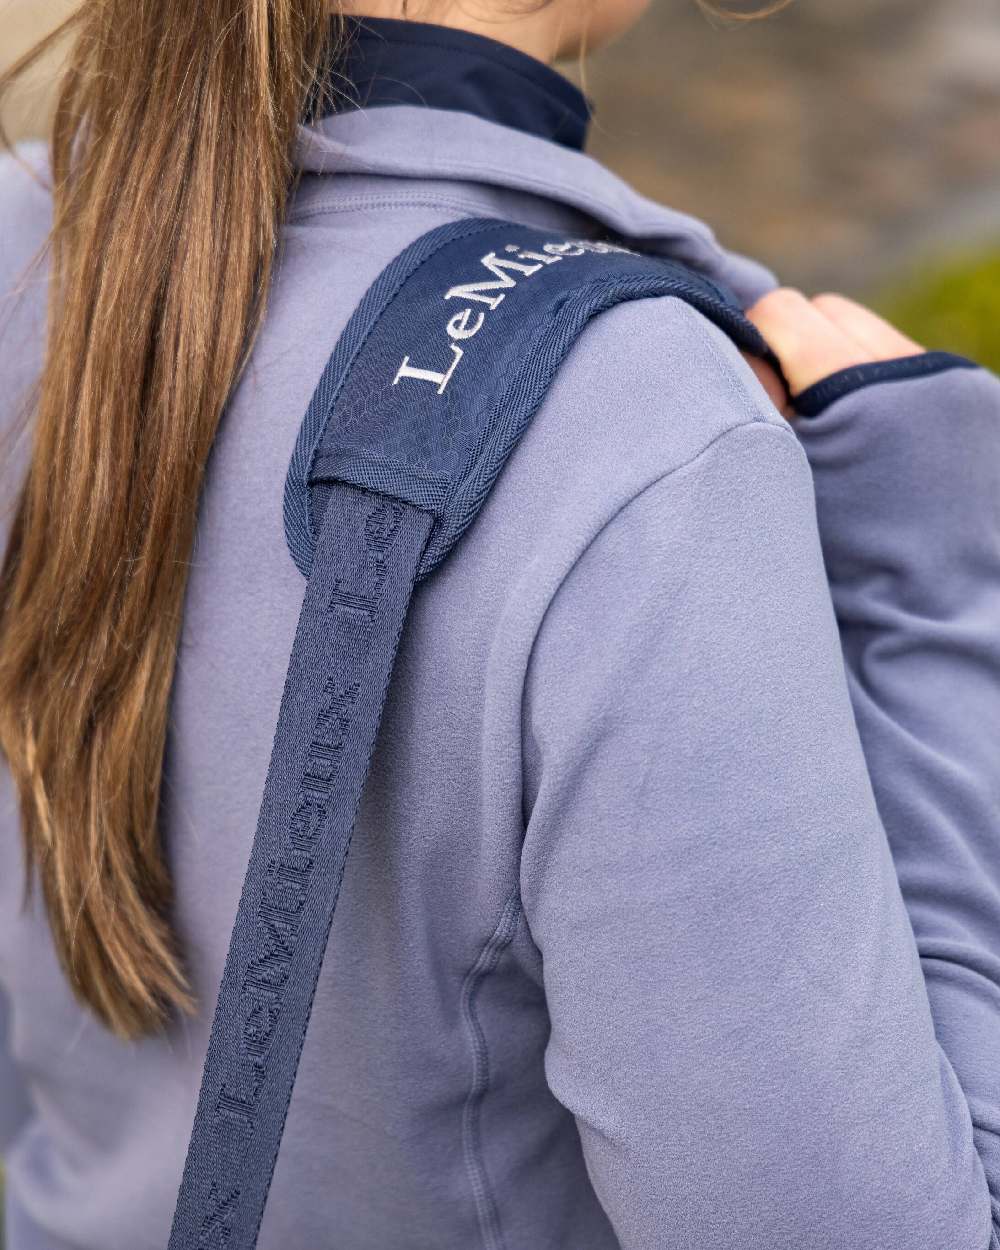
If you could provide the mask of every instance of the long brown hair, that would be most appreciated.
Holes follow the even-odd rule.
[[[33,454],[13,515],[0,581],[0,741],[18,792],[28,866],[39,878],[56,946],[75,993],[118,1035],[129,1038],[158,1028],[170,1010],[190,1007],[181,959],[170,926],[171,888],[158,829],[158,809],[170,690],[203,474],[223,408],[262,316],[278,229],[289,188],[294,130],[328,47],[332,24],[325,0],[85,0],[66,23],[4,76],[8,82],[33,64],[58,36],[73,38],[54,118],[51,167],[54,219],[51,233],[47,353],[33,409]]]
[[[83,0],[68,21],[0,78],[0,92],[64,36],[72,39],[52,129],[52,206],[47,352],[33,409],[33,453],[15,508],[0,580],[0,743],[18,791],[29,881],[38,877],[57,950],[75,994],[116,1034],[130,1038],[158,1029],[171,1011],[192,1007],[171,920],[171,885],[159,833],[159,801],[170,694],[201,486],[219,419],[263,315],[277,234],[290,188],[293,131],[335,41],[328,0]],[[704,9],[726,16],[724,6],[697,0]]]

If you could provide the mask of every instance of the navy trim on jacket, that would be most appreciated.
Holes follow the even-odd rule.
[[[958,368],[976,369],[979,365],[966,357],[943,351],[931,351],[925,353],[882,361],[873,361],[838,371],[807,388],[792,399],[795,410],[801,417],[816,417],[841,398],[867,386],[928,376]]]
[[[347,43],[326,84],[327,94],[320,116],[351,109],[403,104],[461,111],[580,150],[584,149],[592,110],[586,97],[572,82],[538,59],[491,38],[436,24],[375,17],[346,17]]]

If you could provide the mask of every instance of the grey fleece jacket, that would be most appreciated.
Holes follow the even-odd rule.
[[[419,591],[406,629],[259,1244],[272,1250],[994,1250],[1000,1247],[1000,382],[983,370],[961,369],[856,388],[793,429],[779,417],[731,343],[688,307],[666,298],[624,305],[595,319],[572,350],[541,410],[458,552]],[[705,226],[641,198],[585,156],[470,115],[402,106],[338,116],[302,133],[303,168],[264,333],[225,419],[209,468],[179,654],[164,793],[164,836],[178,890],[177,919],[201,1010],[161,1037],[126,1046],[107,1035],[71,999],[37,903],[23,910],[18,820],[7,773],[0,773],[0,1094],[10,1250],[161,1250],[166,1241],[218,985],[251,838],[303,584],[284,544],[281,488],[299,423],[329,350],[366,287],[389,259],[429,227],[473,213],[596,236],[609,229],[725,278],[748,303],[774,279],[719,247]],[[0,419],[8,424],[39,366],[43,278],[22,276],[47,224],[46,195],[9,162],[0,167]],[[20,459],[3,476],[11,499]]]

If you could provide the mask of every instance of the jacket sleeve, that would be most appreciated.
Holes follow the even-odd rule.
[[[864,373],[831,390],[838,398],[797,427],[813,469],[821,539],[842,638],[853,705],[876,795],[915,935],[936,1032],[969,1102],[975,1144],[989,1178],[995,1222],[1000,1226],[1000,1051],[995,1024],[1000,1013],[1000,379],[965,362],[945,362],[934,375],[864,385]]]
[[[729,1246],[744,1250],[980,1250],[999,1245],[975,1122],[983,1120],[982,1082],[966,1088],[935,1028],[920,960],[855,726],[818,536],[811,474],[794,433],[774,423],[738,425],[631,500],[602,530],[563,581],[539,630],[525,691],[524,724],[528,811],[521,880],[525,915],[541,954],[551,1025],[545,1065],[552,1091],[575,1115],[591,1179],[624,1250]],[[1000,1001],[974,990],[978,1031],[1000,1053]]]

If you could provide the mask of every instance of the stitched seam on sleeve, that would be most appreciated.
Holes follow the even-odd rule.
[[[565,583],[589,551],[611,525],[634,504],[682,471],[692,466],[707,455],[715,446],[732,435],[744,430],[757,428],[774,432],[777,437],[791,440],[808,468],[808,462],[804,451],[792,427],[776,425],[759,413],[718,433],[692,455],[642,486],[617,506],[611,514],[605,518],[574,557],[555,587],[541,616],[532,645],[532,653],[551,607]]]
[[[707,322],[705,318],[689,305],[682,302],[684,313],[688,320],[699,325],[702,335],[702,341],[725,379],[727,387],[739,406],[747,415],[750,423],[771,424],[765,412],[749,390],[744,381],[737,373],[730,358],[721,351],[715,335],[722,332]]]
[[[594,531],[573,558],[555,586],[539,618],[524,668],[524,679],[521,692],[520,723],[524,724],[524,707],[528,681],[539,639],[560,591],[587,554],[608,528],[634,504],[682,471],[702,459],[719,443],[743,430],[754,429],[773,433],[778,439],[791,440],[806,473],[811,473],[807,456],[797,436],[787,423],[779,425],[768,420],[757,411],[757,415],[728,427],[714,436],[695,453],[642,486],[613,510]],[[739,378],[733,373],[734,380],[739,386]],[[521,748],[523,758],[524,744],[522,739]]]
[[[481,1109],[489,1088],[490,1074],[488,1043],[476,1009],[477,999],[485,981],[495,970],[514,937],[522,915],[519,890],[516,886],[508,897],[497,925],[465,978],[461,996],[461,1007],[472,1056],[472,1077],[463,1110],[462,1133],[464,1159],[475,1202],[482,1250],[506,1250],[497,1203],[486,1168],[481,1139]]]
[[[289,225],[314,218],[344,212],[355,212],[362,209],[422,208],[441,209],[472,217],[486,215],[482,205],[477,205],[471,198],[467,200],[457,197],[428,195],[418,196],[404,194],[394,195],[389,194],[375,195],[349,195],[341,199],[328,199],[290,212],[286,220]]]

